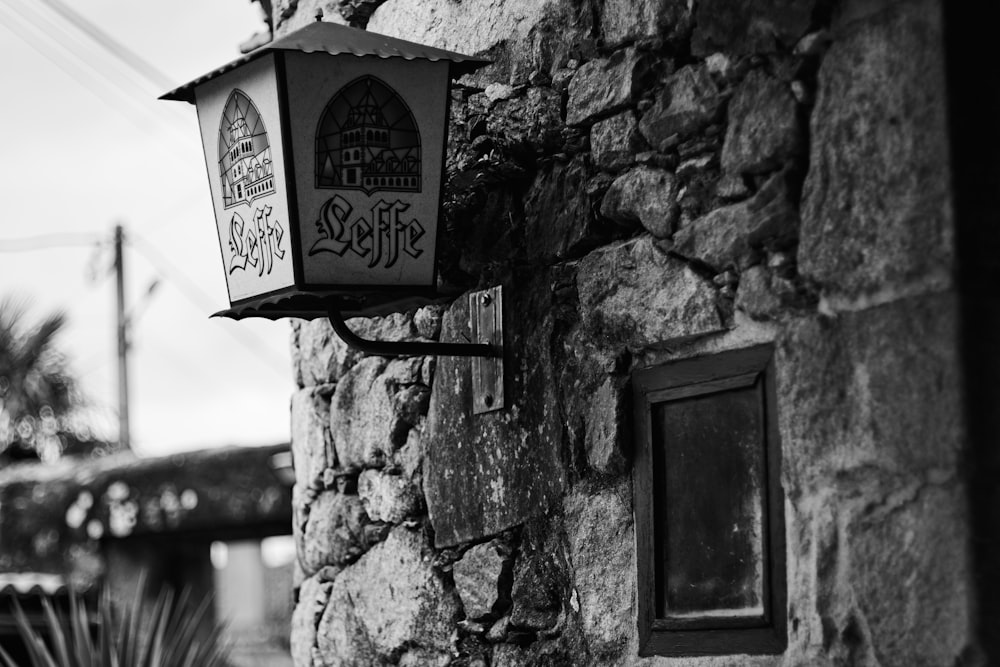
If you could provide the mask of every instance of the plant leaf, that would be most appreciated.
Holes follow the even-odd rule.
[[[74,667],[71,661],[68,646],[68,640],[66,630],[66,626],[62,619],[58,617],[50,600],[47,596],[41,596],[41,600],[48,626],[48,632],[50,637],[54,652],[58,659],[55,663],[60,667]]]
[[[3,646],[0,646],[0,658],[3,662],[4,667],[17,667],[10,655],[4,650]]]
[[[116,609],[106,588],[101,592],[97,603],[96,616],[92,616],[86,602],[72,590],[66,614],[47,597],[42,597],[43,616],[50,641],[49,646],[33,627],[28,616],[15,597],[11,600],[19,634],[27,650],[31,667],[226,667],[230,646],[224,638],[224,627],[213,620],[211,613],[212,597],[207,596],[196,603],[189,589],[176,598],[169,588],[162,589],[151,603],[144,572],[131,605],[127,603]],[[0,649],[0,667],[18,667],[8,653]]]

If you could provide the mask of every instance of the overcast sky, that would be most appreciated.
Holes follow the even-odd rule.
[[[255,445],[288,441],[288,400],[294,388],[289,364],[289,322],[209,320],[208,315],[229,306],[194,106],[155,100],[165,89],[130,69],[53,10],[48,0],[0,0],[0,124],[4,141],[0,153],[0,250],[11,247],[7,240],[51,234],[53,243],[85,242],[80,234],[98,236],[104,243],[16,252],[0,252],[0,298],[13,296],[29,303],[32,320],[61,308],[70,320],[60,341],[95,408],[95,418],[107,436],[117,433],[117,384],[112,229],[120,221],[126,230],[126,301],[134,312],[130,366],[132,438],[135,451],[150,456],[226,444]],[[177,0],[167,3],[138,0],[62,0],[80,14],[179,85],[239,56],[238,44],[264,28],[259,7],[248,0]],[[149,295],[146,290],[157,279],[160,285]]]

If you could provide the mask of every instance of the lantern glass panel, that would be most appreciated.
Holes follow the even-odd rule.
[[[448,63],[440,62],[287,52],[285,69],[294,173],[299,220],[299,253],[306,288],[433,286],[447,108]]]
[[[277,86],[273,55],[269,55],[205,83],[196,89],[199,120],[230,302],[234,303],[290,287],[294,284],[293,255],[289,230],[289,212]]]

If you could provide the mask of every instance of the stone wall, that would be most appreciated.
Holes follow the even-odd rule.
[[[454,245],[443,250],[442,283],[455,292],[503,283],[508,313],[509,409],[471,418],[468,360],[451,358],[368,359],[344,347],[323,320],[293,325],[297,392],[293,398],[294,528],[300,558],[292,648],[297,665],[976,665],[965,486],[961,471],[964,442],[940,4],[932,0],[460,0],[275,2],[274,25],[279,36],[311,19],[318,6],[332,19],[418,42],[493,57],[495,64],[458,82],[453,94],[444,221]],[[787,546],[788,648],[780,657],[638,658],[628,379],[635,368],[765,342],[775,345]],[[468,323],[466,298],[449,305],[349,324],[369,337],[462,340]]]

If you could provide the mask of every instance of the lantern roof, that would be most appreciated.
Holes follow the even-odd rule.
[[[333,55],[373,56],[385,59],[396,58],[411,60],[450,61],[453,76],[460,76],[492,63],[487,59],[475,57],[333,23],[317,21],[258,48],[243,56],[187,83],[163,95],[160,99],[185,101],[194,104],[194,88],[225,73],[274,51],[298,51],[308,53],[321,52]]]

